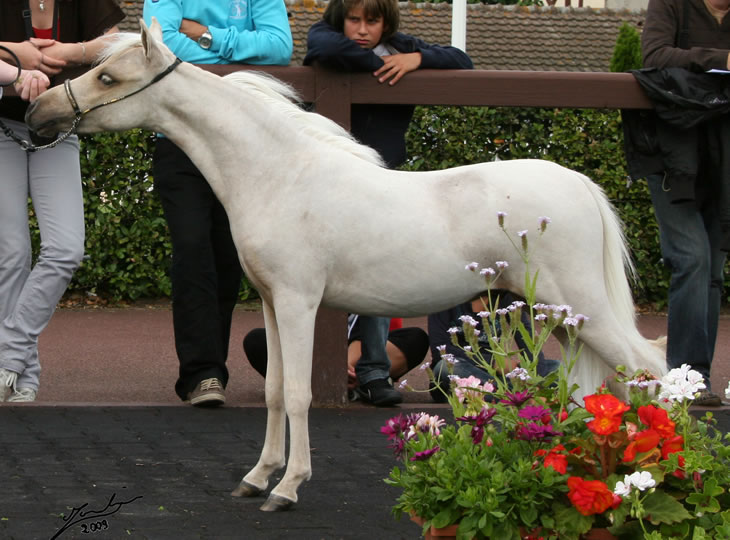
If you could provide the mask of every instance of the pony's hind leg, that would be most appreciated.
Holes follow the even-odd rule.
[[[286,303],[290,307],[284,312],[277,310],[279,328],[282,329],[281,340],[284,380],[284,400],[290,428],[290,453],[286,471],[280,482],[272,491],[266,503],[260,508],[265,511],[275,511],[287,509],[297,501],[297,490],[301,483],[311,477],[311,462],[308,423],[308,413],[311,402],[311,386],[312,356],[316,306],[306,305],[304,301]]]
[[[265,384],[265,392],[267,408],[267,421],[265,441],[259,460],[255,466],[241,481],[238,487],[232,492],[232,496],[255,496],[260,494],[267,488],[269,476],[275,471],[285,466],[285,450],[286,422],[283,391],[283,375],[279,332],[274,311],[265,300],[263,308],[266,331],[267,349],[267,368]]]

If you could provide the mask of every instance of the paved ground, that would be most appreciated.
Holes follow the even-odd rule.
[[[398,492],[382,482],[395,461],[378,428],[396,412],[355,404],[339,409],[313,409],[309,415],[314,477],[300,489],[300,503],[290,512],[270,514],[257,510],[264,499],[237,499],[228,495],[258,458],[265,427],[262,380],[244,361],[239,342],[250,328],[262,325],[259,312],[236,311],[230,358],[231,375],[228,406],[217,410],[202,410],[180,405],[172,390],[177,365],[172,341],[171,314],[167,308],[143,308],[59,310],[41,340],[42,386],[37,403],[17,406],[0,406],[0,538],[5,539],[205,539],[380,539],[417,538],[418,528],[408,520],[395,521],[389,513]],[[717,390],[727,387],[730,321],[724,318],[712,382]],[[661,316],[640,318],[640,327],[649,338],[664,333],[665,320]],[[402,408],[445,412],[429,402],[424,394],[408,394]],[[730,431],[730,406],[716,411],[723,431]],[[408,380],[417,387],[425,387],[425,380],[416,376]],[[423,326],[423,318],[406,322]]]
[[[38,404],[82,404],[179,405],[179,400],[173,390],[178,364],[174,349],[171,312],[169,306],[156,304],[152,308],[145,305],[131,308],[67,309],[58,310],[40,340],[40,357],[43,368]],[[244,336],[253,328],[264,326],[261,312],[237,309],[234,316],[228,365],[230,374],[227,396],[229,406],[263,405],[264,401],[264,380],[249,365],[244,357],[241,344]],[[723,316],[712,375],[713,387],[719,391],[727,387],[730,376],[730,317]],[[639,326],[645,336],[652,339],[666,333],[666,318],[661,315],[639,317]],[[406,377],[415,388],[426,389],[427,380],[424,372],[413,372]],[[429,401],[424,394],[405,394],[407,402]],[[405,320],[406,325],[425,327],[425,318]],[[546,353],[558,358],[557,348],[553,345],[547,348]]]

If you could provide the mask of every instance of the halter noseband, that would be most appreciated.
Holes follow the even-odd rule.
[[[0,121],[0,126],[7,135],[22,147],[25,151],[30,152],[54,147],[75,133],[82,118],[86,114],[101,107],[121,101],[137,94],[143,91],[159,81],[176,69],[178,65],[182,63],[181,59],[176,57],[175,61],[168,66],[165,70],[155,76],[150,82],[138,89],[130,93],[107,101],[88,108],[82,111],[72,91],[70,78],[64,81],[64,88],[68,99],[72,107],[75,117],[69,130],[59,136],[51,143],[39,146],[20,138],[7,128]]]
[[[150,82],[138,89],[128,94],[103,102],[81,111],[77,101],[71,89],[71,82],[68,78],[64,82],[64,87],[68,98],[74,111],[75,117],[74,123],[78,126],[78,121],[86,114],[97,109],[123,100],[133,96],[145,90],[162,79],[175,70],[182,60],[176,57],[175,61],[171,64],[163,71],[155,76]]]

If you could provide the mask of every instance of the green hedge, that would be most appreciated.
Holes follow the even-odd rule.
[[[584,173],[604,187],[627,226],[627,233],[640,278],[635,288],[637,302],[664,305],[669,276],[660,262],[657,230],[645,182],[636,182],[627,188],[619,112],[610,110],[587,110],[460,107],[418,107],[408,137],[410,160],[404,168],[412,170],[430,170],[495,159],[542,158],[554,161]],[[152,188],[151,157],[154,141],[151,134],[137,130],[121,134],[100,134],[82,139],[82,162],[87,230],[86,250],[88,258],[74,276],[68,291],[95,294],[115,300],[168,296],[170,292],[169,268],[171,248],[162,210]],[[241,295],[256,294],[244,283]]]

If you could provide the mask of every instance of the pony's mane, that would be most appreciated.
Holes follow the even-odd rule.
[[[350,133],[335,122],[321,115],[306,111],[296,104],[300,102],[298,93],[289,85],[263,72],[241,71],[226,75],[222,79],[254,94],[291,120],[297,123],[296,130],[307,134],[327,145],[346,151],[360,158],[380,166],[385,166],[382,158],[377,151],[356,141]],[[117,54],[136,47],[142,47],[139,34],[121,32],[115,33],[97,59],[96,64],[100,64]]]
[[[142,46],[141,42],[140,35],[135,33],[121,32],[114,33],[105,38],[106,45],[97,58],[94,63],[95,66],[108,60],[111,56],[129,49]]]
[[[356,141],[350,133],[335,122],[321,115],[303,110],[297,103],[301,101],[295,89],[289,85],[264,72],[240,71],[224,76],[223,79],[256,94],[262,100],[266,102],[288,118],[297,123],[296,130],[305,132],[330,147],[336,147],[377,165],[384,166],[382,158],[377,151]]]

